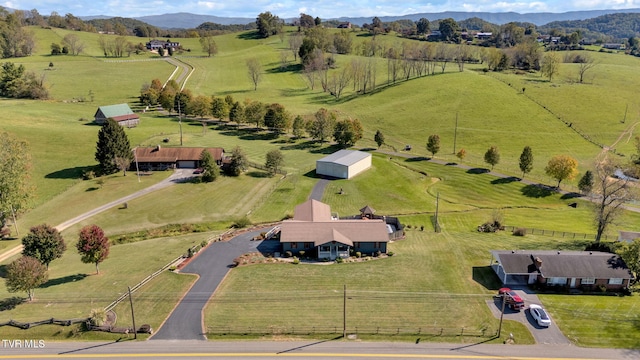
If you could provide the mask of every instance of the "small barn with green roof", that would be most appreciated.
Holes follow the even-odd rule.
[[[139,116],[132,111],[128,104],[124,103],[122,104],[103,106],[99,107],[94,116],[95,120],[94,119],[95,123],[102,125],[110,118],[117,122],[119,125],[131,128],[136,126],[139,124],[140,120]]]

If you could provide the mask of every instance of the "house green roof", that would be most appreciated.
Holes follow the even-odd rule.
[[[125,103],[121,104],[104,106],[99,107],[97,113],[102,113],[105,118],[115,118],[119,116],[125,115],[129,115],[134,114],[130,107]]]

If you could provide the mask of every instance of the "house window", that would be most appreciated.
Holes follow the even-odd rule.
[[[311,243],[304,243],[304,249],[309,249],[311,247],[310,244]]]
[[[548,280],[548,284],[551,285],[565,285],[567,282],[567,278],[565,277],[550,277]]]
[[[297,242],[292,242],[291,245],[291,249],[297,249]]]
[[[322,245],[324,246],[320,246],[320,251],[326,252],[330,251],[330,246],[326,245]]]
[[[581,280],[581,284],[584,285],[591,285],[595,284],[595,278],[584,278]]]
[[[373,244],[375,249],[379,248],[380,246],[379,247],[379,242],[374,242]]]
[[[612,285],[622,285],[623,283],[623,279],[621,278],[613,278],[609,279],[609,284]]]

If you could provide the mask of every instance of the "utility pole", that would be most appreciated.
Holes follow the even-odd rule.
[[[343,338],[346,338],[346,298],[346,285],[345,283],[343,290]]]
[[[501,334],[501,330],[503,322],[503,317],[505,309],[506,297],[506,293],[503,293],[501,296],[502,302],[501,309],[501,313],[497,337],[500,338]]]
[[[458,118],[458,112],[456,112],[456,118],[454,132],[453,152],[453,154],[456,154],[456,144],[457,136]]]
[[[181,120],[181,114],[180,103],[180,99],[178,99],[178,106],[179,118],[180,136],[180,145],[183,146],[183,136]]]
[[[130,302],[132,318],[133,325],[134,339],[137,339],[137,329],[135,324],[135,320],[133,303],[132,298],[131,289],[132,288],[128,287],[129,298]]]
[[[131,150],[134,152],[134,157],[136,165],[137,176],[138,178],[138,182],[140,182],[140,176],[138,164],[137,157],[137,147]]]
[[[17,237],[20,237],[19,230],[18,232],[18,227],[16,217],[15,211],[12,205],[11,204],[11,209],[12,213],[13,221],[16,232]]]
[[[438,220],[439,202],[439,192],[437,193],[436,202],[435,220],[434,229],[435,227],[435,232],[439,233],[440,231],[439,220]]]

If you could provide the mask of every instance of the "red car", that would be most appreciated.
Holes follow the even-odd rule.
[[[507,306],[509,306],[512,310],[516,310],[518,311],[524,308],[525,304],[523,299],[514,291],[509,288],[500,288],[499,291],[498,297],[504,298]]]

